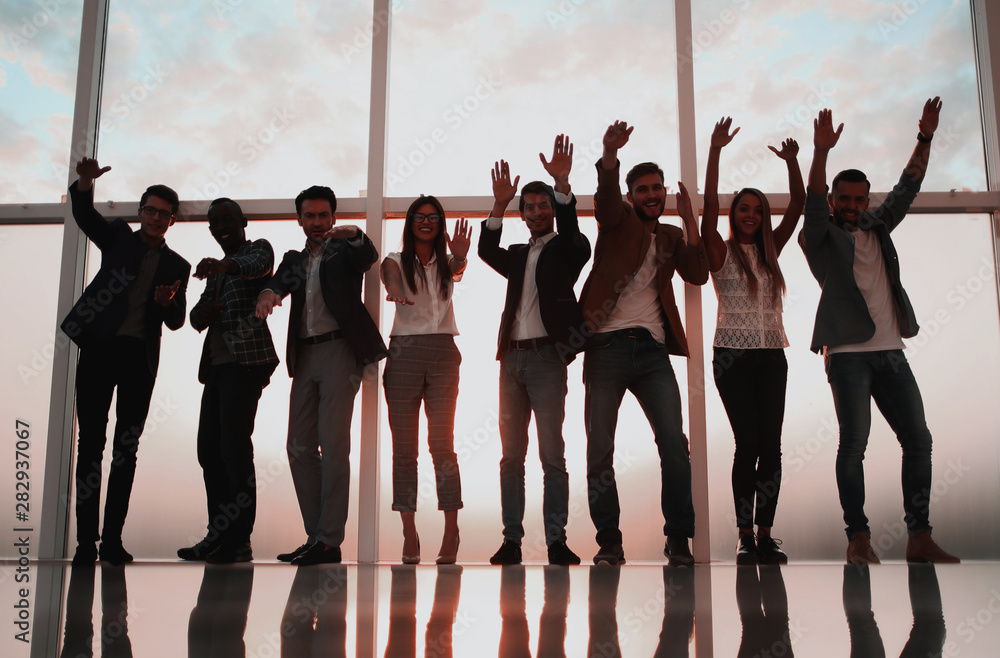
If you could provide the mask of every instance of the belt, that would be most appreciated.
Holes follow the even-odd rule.
[[[340,330],[333,330],[333,331],[317,335],[298,339],[299,343],[304,344],[313,345],[328,342],[336,339],[340,339],[344,336]]]
[[[595,336],[608,336],[621,337],[635,339],[652,339],[652,334],[648,329],[639,327],[631,327],[609,332],[603,332],[595,334]]]
[[[514,350],[528,350],[552,345],[556,342],[549,336],[542,337],[519,340],[510,340],[508,344],[509,349]]]

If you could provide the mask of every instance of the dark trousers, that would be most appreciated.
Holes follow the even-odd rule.
[[[149,367],[145,341],[128,337],[114,337],[80,350],[76,379],[77,417],[79,428],[75,481],[77,530],[77,540],[80,544],[96,542],[98,538],[110,543],[120,542],[135,473],[137,449],[149,408],[155,377]],[[116,409],[117,418],[113,438],[112,459],[106,494],[103,531],[98,535],[98,522],[101,488],[103,452],[107,441],[106,434],[112,397],[117,386],[118,391]]]
[[[256,487],[252,435],[258,403],[263,388],[267,386],[274,367],[270,365],[246,366],[235,362],[208,367],[201,406],[197,442],[198,459],[203,471],[208,509],[208,540],[214,542],[225,540],[238,544],[248,541],[253,528],[256,510]]]
[[[765,527],[773,526],[781,479],[781,433],[783,421],[787,375],[787,363],[783,349],[753,349],[741,350],[716,347],[714,351],[713,366],[715,382],[733,429],[735,446],[732,480],[737,527],[746,529],[755,524]]]

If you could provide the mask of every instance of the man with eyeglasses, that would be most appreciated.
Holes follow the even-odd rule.
[[[75,478],[77,542],[73,565],[92,565],[98,556],[116,566],[134,559],[122,546],[122,534],[135,472],[138,443],[148,412],[158,366],[162,324],[175,331],[184,324],[186,289],[190,272],[190,264],[165,244],[164,235],[176,219],[179,203],[177,193],[165,185],[153,185],[144,192],[139,202],[139,229],[133,231],[121,217],[109,222],[93,207],[93,182],[112,168],[100,166],[96,159],[82,158],[75,167],[80,179],[69,188],[73,215],[79,227],[102,252],[100,268],[60,327],[80,348],[76,377],[76,401],[79,432]],[[117,387],[116,420],[102,531],[98,535],[101,471],[111,399]],[[99,554],[95,544],[101,539]]]
[[[302,566],[340,562],[348,509],[350,469],[351,422],[355,397],[361,383],[364,367],[388,356],[378,329],[361,300],[363,275],[379,258],[374,244],[356,225],[335,225],[336,197],[329,187],[313,186],[300,193],[295,200],[298,221],[307,238],[304,250],[287,252],[274,275],[258,297],[256,317],[266,319],[289,293],[293,297],[287,337],[286,366],[292,379],[287,446],[290,470],[308,540],[298,548],[277,556],[278,560]]]
[[[502,449],[500,472],[503,543],[489,561],[497,566],[522,563],[523,520],[525,503],[524,471],[530,417],[534,413],[543,472],[543,512],[548,561],[554,565],[580,564],[580,559],[565,543],[569,492],[562,431],[567,390],[567,366],[585,344],[579,329],[584,322],[573,288],[591,253],[589,240],[579,231],[575,200],[569,184],[573,146],[563,134],[556,138],[551,162],[539,154],[544,167],[554,180],[555,189],[539,180],[526,184],[520,194],[519,212],[531,235],[529,243],[500,247],[503,214],[516,193],[518,177],[512,183],[507,162],[496,163],[492,176],[495,202],[489,218],[483,222],[478,249],[480,258],[508,280],[506,301],[501,320],[497,357],[500,362],[500,430]]]

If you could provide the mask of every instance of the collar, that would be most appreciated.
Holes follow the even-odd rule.
[[[557,231],[553,231],[537,239],[533,238],[529,238],[528,242],[529,246],[535,246],[537,243],[543,246],[546,244],[557,235]]]

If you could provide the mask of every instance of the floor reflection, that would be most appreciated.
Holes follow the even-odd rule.
[[[650,656],[675,658],[831,656],[914,658],[928,656],[995,657],[1000,643],[1000,563],[931,566],[890,563],[862,569],[835,564],[745,567],[716,565],[677,570],[663,565],[628,565],[615,567],[334,565],[296,568],[267,562],[229,566],[141,562],[123,567],[72,569],[63,563],[35,566],[31,582],[36,585],[32,637],[36,656],[203,656],[241,658],[332,656],[433,657],[497,655],[503,657]],[[8,638],[0,640],[0,656],[28,657],[28,648]],[[42,596],[44,582],[52,582],[54,605]]]

